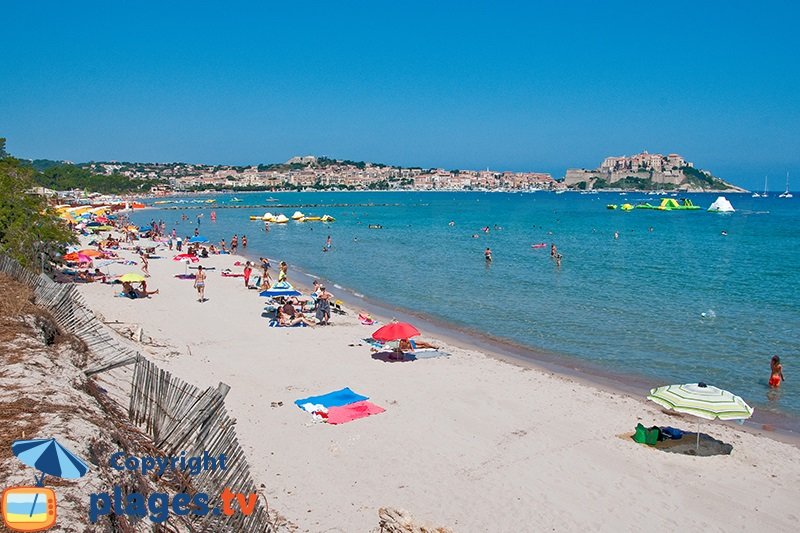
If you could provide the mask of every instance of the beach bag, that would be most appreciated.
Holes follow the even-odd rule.
[[[659,441],[664,440],[660,430],[657,426],[654,426],[646,429],[645,442],[648,446],[653,446]]]
[[[675,428],[669,427],[665,427],[660,429],[662,434],[665,438],[674,439],[681,439],[684,433],[683,431]]]
[[[646,437],[646,429],[640,422],[636,427],[635,432],[632,438],[635,442],[640,443],[645,443]]]

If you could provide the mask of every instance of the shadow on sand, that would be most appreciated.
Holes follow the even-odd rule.
[[[697,444],[697,433],[685,433],[681,439],[669,439],[657,442],[654,448],[665,452],[704,457],[720,455],[730,455],[733,449],[732,445],[716,439],[704,433],[700,433],[699,450]]]

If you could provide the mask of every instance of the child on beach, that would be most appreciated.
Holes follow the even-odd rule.
[[[243,249],[246,248],[247,248],[247,240],[246,235],[243,234],[242,237],[242,245]]]
[[[278,282],[285,282],[287,281],[288,273],[288,266],[286,262],[281,260],[279,269]]]
[[[249,282],[252,271],[251,263],[248,260],[245,264],[243,271],[243,275],[245,288],[249,288]]]
[[[199,265],[197,273],[195,278],[194,285],[198,293],[198,302],[202,303],[205,301],[204,292],[206,277],[207,277],[203,269],[202,265]]]
[[[140,253],[140,257],[142,261],[142,266],[141,268],[144,274],[148,277],[150,276],[149,271],[149,267],[146,253]]]
[[[769,388],[780,388],[781,381],[785,381],[782,371],[782,366],[780,362],[780,357],[777,355],[773,355],[771,362],[771,375],[769,379]]]

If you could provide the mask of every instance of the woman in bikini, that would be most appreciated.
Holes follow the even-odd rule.
[[[782,371],[782,367],[779,356],[773,355],[771,362],[771,375],[769,379],[769,388],[780,388],[781,381],[785,381]]]
[[[200,265],[197,272],[194,283],[194,287],[197,289],[198,295],[198,302],[205,302],[204,292],[206,277],[207,277],[203,269],[202,265]]]

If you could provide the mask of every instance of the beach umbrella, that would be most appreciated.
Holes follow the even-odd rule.
[[[88,466],[80,459],[53,438],[49,439],[19,440],[12,442],[12,451],[17,458],[26,465],[37,469],[43,473],[37,480],[37,486],[43,486],[43,481],[46,474],[67,479],[77,479],[88,473]]]
[[[388,341],[408,339],[412,337],[420,335],[420,332],[411,324],[403,322],[392,322],[381,327],[372,334],[372,338],[381,341]]]
[[[86,264],[92,263],[92,258],[83,254],[79,253],[77,255],[77,261],[80,265],[81,264],[87,263]]]
[[[189,261],[193,263],[199,262],[199,258],[197,256],[188,254],[180,254],[173,257],[173,261]]]
[[[146,279],[144,275],[140,273],[136,272],[130,272],[123,275],[118,279],[123,282],[140,282]]]
[[[728,391],[700,382],[690,384],[662,386],[651,390],[647,398],[663,407],[682,413],[690,414],[697,417],[709,420],[742,420],[751,417],[754,410],[740,397],[735,395]],[[698,420],[697,443],[697,450],[699,451],[699,422]]]
[[[302,294],[295,289],[292,285],[284,281],[276,283],[268,289],[260,292],[259,295],[263,297],[282,297],[299,296]]]
[[[186,241],[189,243],[209,243],[208,239],[202,236],[195,236]]]

